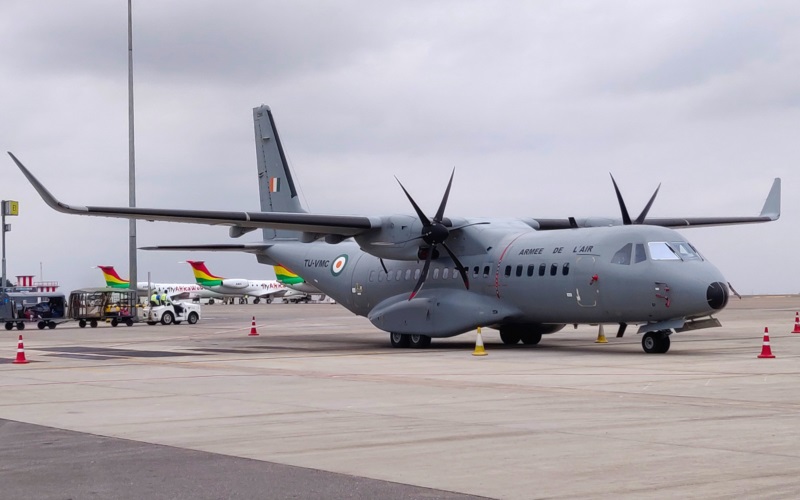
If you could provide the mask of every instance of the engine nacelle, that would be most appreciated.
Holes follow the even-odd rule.
[[[380,229],[357,235],[354,238],[361,248],[366,252],[381,259],[394,260],[414,261],[418,260],[418,251],[422,240],[407,241],[420,235],[422,228],[421,222],[415,217],[404,215],[394,215],[384,219],[383,223]]]
[[[221,284],[223,287],[235,289],[243,289],[248,287],[249,285],[248,281],[244,279],[224,279]]]

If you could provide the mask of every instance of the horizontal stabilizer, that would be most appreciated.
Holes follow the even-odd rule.
[[[259,253],[274,245],[268,244],[252,243],[254,244],[213,244],[191,245],[174,245],[156,246],[138,247],[141,250],[176,251],[201,251],[224,252],[232,252]]]

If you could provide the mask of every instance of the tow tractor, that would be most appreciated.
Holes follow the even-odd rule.
[[[160,322],[163,325],[178,324],[186,320],[189,324],[195,324],[201,319],[201,306],[187,301],[177,301],[159,305],[150,305],[145,310],[145,319],[148,325],[155,325]]]

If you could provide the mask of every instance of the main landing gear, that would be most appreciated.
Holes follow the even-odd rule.
[[[431,337],[417,334],[410,334],[390,333],[390,339],[392,347],[399,348],[405,348],[409,347],[414,348],[426,348],[430,346],[431,342]]]
[[[654,353],[660,353],[662,354],[668,352],[670,345],[670,330],[663,330],[661,331],[649,332],[645,334],[642,339],[642,346],[644,351],[649,354]]]

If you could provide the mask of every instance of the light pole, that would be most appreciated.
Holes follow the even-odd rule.
[[[6,200],[2,200],[2,222],[2,284],[1,284],[3,292],[6,292],[6,285],[7,281],[6,272],[6,232],[10,231],[10,224],[6,225],[6,216],[18,216],[19,206],[18,201]]]

